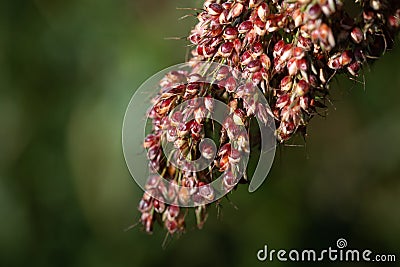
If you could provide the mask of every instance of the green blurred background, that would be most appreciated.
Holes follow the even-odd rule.
[[[175,7],[201,7],[201,1],[85,0],[58,1],[46,0],[27,1],[16,0],[0,2],[0,266],[259,266],[298,266],[280,262],[259,263],[255,253],[266,244],[271,248],[318,248],[334,247],[338,238],[346,238],[351,248],[371,248],[377,253],[397,254],[397,267],[400,261],[400,109],[400,49],[396,48],[365,72],[366,87],[344,79],[335,80],[332,92],[333,105],[327,118],[314,118],[305,147],[279,147],[272,171],[261,189],[250,195],[243,186],[230,197],[239,210],[224,200],[220,219],[213,208],[204,230],[188,229],[188,233],[169,243],[166,249],[160,248],[166,233],[158,227],[153,235],[147,235],[137,227],[126,233],[124,229],[138,220],[139,214],[136,207],[142,193],[129,174],[122,155],[121,130],[124,111],[135,89],[151,75],[168,66],[185,61],[187,43],[183,40],[167,40],[163,38],[185,36],[195,22],[192,17],[178,22],[179,17],[192,12],[179,10]],[[303,144],[300,139],[292,144]]]

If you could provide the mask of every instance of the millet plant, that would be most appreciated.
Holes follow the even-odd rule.
[[[214,199],[213,188],[206,185],[213,180],[214,175],[223,173],[223,185],[228,191],[249,180],[245,173],[238,182],[235,175],[240,169],[239,160],[250,148],[238,126],[244,126],[252,135],[251,119],[256,118],[265,122],[269,116],[273,118],[276,127],[275,136],[278,143],[283,143],[297,134],[306,135],[307,126],[311,119],[325,109],[329,96],[329,84],[336,75],[343,75],[353,79],[362,79],[362,69],[382,56],[387,50],[392,48],[400,26],[400,0],[252,0],[207,0],[196,15],[198,22],[189,34],[188,39],[191,44],[191,56],[188,62],[193,71],[175,71],[168,74],[161,80],[159,93],[153,100],[154,107],[147,113],[152,122],[152,130],[143,142],[148,154],[150,173],[145,192],[138,206],[145,231],[151,233],[155,222],[160,222],[170,234],[185,232],[185,218],[189,209],[194,209],[198,228],[202,227],[207,217],[207,210],[210,204],[201,204]],[[172,143],[179,152],[173,157],[199,158],[199,153],[205,158],[213,157],[207,144],[199,149],[211,126],[206,117],[212,111],[214,98],[223,101],[230,108],[217,136],[218,150],[211,166],[205,171],[195,172],[187,168],[178,168],[170,164],[162,149],[162,142]],[[198,71],[199,64],[205,61],[221,64],[214,77],[220,86],[204,83]],[[261,91],[268,101],[270,108],[266,108],[253,97],[254,88]],[[239,86],[237,82],[237,72],[249,80],[253,86]],[[173,109],[184,101],[190,101],[191,108],[177,111]],[[196,203],[194,208],[182,208],[189,198]],[[194,114],[194,119],[188,121],[184,118]],[[180,190],[170,185],[180,185]]]

